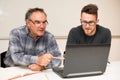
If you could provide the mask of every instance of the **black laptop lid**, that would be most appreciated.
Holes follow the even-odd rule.
[[[97,74],[101,74],[105,72],[107,62],[110,49],[110,44],[84,44],[78,45],[74,44],[76,45],[68,45],[66,46],[66,50],[64,68],[63,75],[65,76],[69,76],[67,77],[72,76],[87,75]]]

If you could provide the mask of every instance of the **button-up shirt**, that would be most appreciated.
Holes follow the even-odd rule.
[[[10,34],[9,45],[9,46],[5,60],[6,61],[4,61],[7,66],[13,66],[17,65],[20,66],[18,65],[23,66],[27,66],[33,63],[36,63],[37,61],[38,56],[40,56],[46,53],[49,53],[56,57],[61,56],[61,54],[58,47],[57,43],[53,35],[47,31],[45,31],[44,35],[40,37],[36,38],[38,39],[36,40],[35,41],[29,33],[28,27],[25,25],[26,26],[22,26],[18,28],[12,30]],[[46,68],[50,68],[55,67],[60,65],[61,61],[62,60],[56,59],[52,59],[50,63],[46,66]]]

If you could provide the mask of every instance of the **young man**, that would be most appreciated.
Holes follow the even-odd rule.
[[[12,30],[10,34],[9,45],[9,49],[8,49],[6,57],[4,63],[5,61],[6,66],[27,66],[32,70],[38,71],[42,70],[46,68],[50,68],[55,67],[60,65],[61,61],[62,60],[52,58],[55,57],[61,56],[61,54],[59,50],[58,46],[54,37],[50,32],[46,31],[46,27],[48,22],[47,21],[47,16],[43,9],[39,8],[33,8],[28,10],[25,17],[26,25],[20,27]]]
[[[85,44],[100,43],[111,43],[111,33],[109,29],[101,26],[99,25],[98,24],[99,20],[98,19],[98,7],[96,5],[92,4],[89,4],[84,7],[83,8],[81,11],[81,20],[80,18],[81,25],[78,26],[71,29],[68,36],[67,43],[68,44]]]

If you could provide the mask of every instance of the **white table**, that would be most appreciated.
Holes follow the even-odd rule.
[[[46,70],[45,70],[42,72],[35,74],[34,74],[27,76],[15,79],[16,80],[120,80],[120,61],[115,61],[117,62],[112,62],[109,64],[107,64],[106,72],[102,75],[94,76],[82,77],[72,78],[66,79],[66,78],[64,79],[60,77],[50,69]],[[17,67],[9,67],[11,68],[1,69],[0,70],[0,80],[7,80],[7,79],[12,77],[16,75],[18,75],[22,73],[22,74],[28,72],[26,73],[32,72],[34,72],[30,70],[25,68]]]

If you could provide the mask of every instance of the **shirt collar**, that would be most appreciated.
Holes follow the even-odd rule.
[[[29,34],[29,30],[26,24],[25,26],[25,30],[26,34]]]
[[[27,25],[25,25],[25,30],[26,34],[30,36],[32,39],[32,37],[29,33],[29,29]],[[36,40],[37,40],[45,35],[45,34],[42,36],[38,36]],[[45,33],[46,33],[46,32],[45,31]]]

